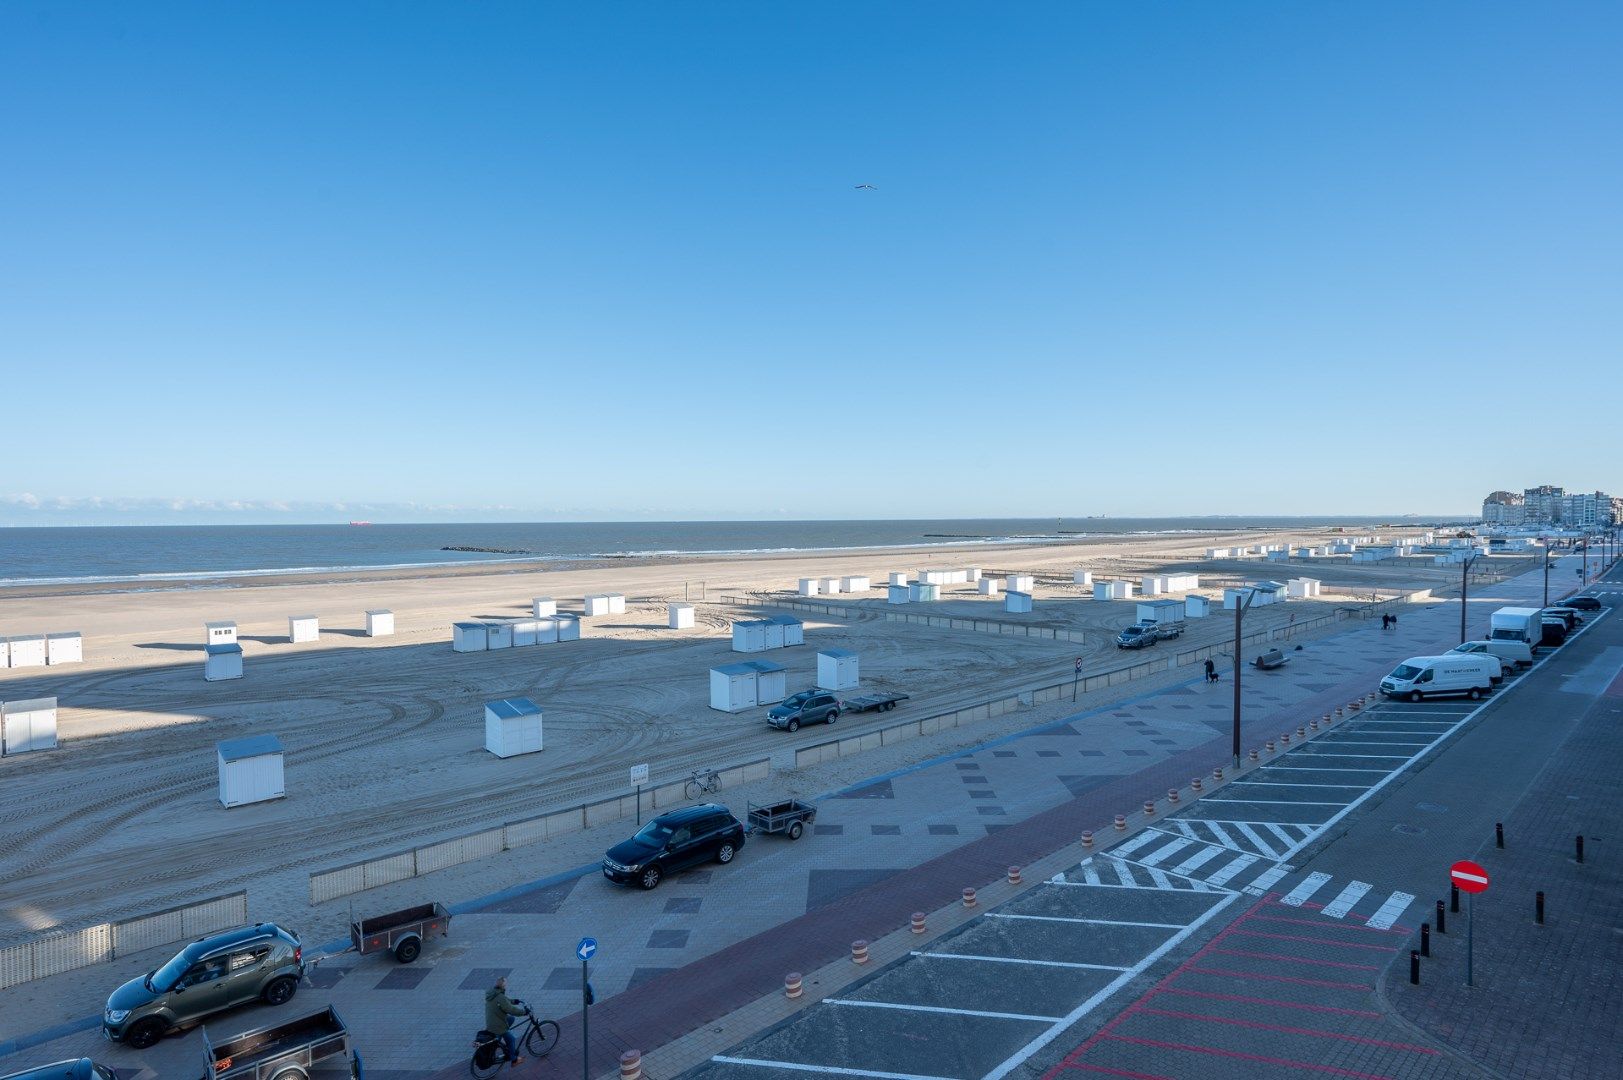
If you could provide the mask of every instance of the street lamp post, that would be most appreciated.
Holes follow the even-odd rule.
[[[1463,645],[1467,639],[1467,617],[1468,595],[1468,584],[1470,568],[1479,556],[1472,556],[1463,561],[1462,572],[1462,585],[1461,608],[1460,641]]]
[[[1243,617],[1255,596],[1255,591],[1247,589],[1242,603],[1236,600],[1233,651],[1233,674],[1234,678],[1232,716],[1232,744],[1233,766],[1237,770],[1241,767],[1241,707],[1242,649],[1241,630]]]
[[[1550,558],[1548,549],[1546,548],[1544,566],[1544,583],[1543,606],[1548,608],[1549,602],[1548,596],[1549,588],[1549,576],[1550,570],[1553,564]]]

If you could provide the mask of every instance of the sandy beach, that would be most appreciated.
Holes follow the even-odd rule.
[[[906,692],[910,714],[940,713],[1066,676],[1080,657],[1085,673],[1131,662],[1111,641],[1135,616],[1134,601],[1098,601],[1070,579],[1076,567],[1106,579],[1173,570],[1200,573],[1202,593],[1217,597],[1225,584],[1308,575],[1324,580],[1324,596],[1251,612],[1248,631],[1368,602],[1374,593],[1458,587],[1458,572],[1413,559],[1369,566],[1332,558],[1276,564],[1257,559],[1206,561],[1209,536],[1184,535],[1009,546],[693,559],[613,560],[565,568],[499,564],[253,579],[127,593],[113,586],[56,586],[0,595],[0,624],[8,635],[74,630],[84,633],[84,664],[0,672],[0,699],[58,698],[61,742],[58,750],[0,760],[7,807],[0,851],[0,941],[144,912],[247,887],[254,917],[313,921],[306,882],[310,872],[626,790],[627,766],[651,762],[656,784],[704,768],[771,756],[775,772],[761,790],[796,791],[865,775],[876,766],[860,757],[796,777],[792,747],[828,739],[832,729],[769,730],[758,708],[730,715],[708,708],[708,668],[732,662],[728,624],[760,613],[720,599],[748,594],[790,599],[797,577],[866,574],[882,587],[888,572],[971,566],[1035,574],[1035,611],[1014,615],[970,586],[944,586],[941,603],[890,607],[1083,631],[1081,644],[902,624],[887,620],[883,588],[852,599],[848,618],[804,613],[806,644],[765,656],[788,667],[790,691],[814,683],[818,648],[843,646],[861,657],[862,689]],[[584,620],[582,641],[485,653],[455,654],[449,644],[453,621],[523,617],[535,596],[554,596],[561,611],[581,611],[581,596],[603,590],[627,594],[627,613]],[[286,747],[286,800],[227,810],[218,802],[214,745],[223,738],[275,733]],[[545,751],[503,761],[483,750],[483,702],[529,696],[545,710]],[[201,674],[203,622],[236,621],[247,675],[239,681],[205,683]],[[613,823],[566,844],[535,846],[512,872],[530,878],[575,864],[625,831]],[[434,892],[452,898],[492,885],[488,864],[441,870]],[[962,729],[886,751],[887,768],[980,736]],[[988,723],[987,736],[1104,703],[1038,706]],[[1192,620],[1180,648],[1217,644],[1233,633],[1230,619]],[[1222,544],[1312,542],[1323,534],[1223,533]],[[393,609],[398,633],[378,640],[363,636],[365,610]],[[287,616],[317,614],[321,640],[289,644]],[[694,629],[668,630],[665,604],[686,599],[698,607]],[[892,715],[842,717],[839,735],[895,721]]]

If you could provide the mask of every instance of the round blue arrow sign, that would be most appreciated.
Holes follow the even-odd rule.
[[[590,960],[596,953],[598,946],[597,942],[594,938],[586,937],[581,939],[577,947],[576,954],[579,959],[584,962]]]

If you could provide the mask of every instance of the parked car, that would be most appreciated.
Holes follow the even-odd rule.
[[[1152,645],[1161,638],[1157,628],[1154,624],[1136,623],[1125,628],[1117,635],[1116,642],[1119,649],[1137,649]]]
[[[822,722],[831,724],[836,721],[844,704],[831,692],[809,689],[791,696],[768,710],[767,721],[770,726],[792,732],[807,724]]]
[[[1531,665],[1533,658],[1532,649],[1523,641],[1505,639],[1507,640],[1479,640],[1463,642],[1449,651],[1456,653],[1484,653],[1498,657],[1505,667],[1526,667]]]
[[[1574,630],[1583,621],[1582,617],[1575,609],[1565,606],[1554,606],[1543,609],[1542,616],[1548,618],[1552,617],[1561,619],[1565,625],[1569,633]]]
[[[1461,694],[1475,701],[1490,691],[1493,680],[1500,676],[1503,667],[1497,657],[1485,653],[1471,654],[1450,653],[1443,656],[1415,657],[1407,659],[1382,680],[1379,689],[1387,698],[1402,698],[1416,703],[1427,697]]]
[[[609,849],[602,863],[603,875],[616,883],[637,885],[646,890],[654,889],[663,878],[676,871],[711,860],[724,864],[730,863],[745,843],[746,829],[726,807],[715,804],[704,804],[669,812],[651,820],[631,838]]]
[[[215,934],[189,944],[162,966],[117,988],[107,1000],[103,1020],[103,1034],[112,1041],[122,1041],[135,1049],[148,1048],[172,1028],[194,1025],[215,1014],[256,1001],[278,1006],[293,998],[305,970],[299,936],[268,922]]]
[[[1601,610],[1602,605],[1596,597],[1587,595],[1569,597],[1563,605],[1577,610],[1593,612]]]
[[[98,1064],[87,1057],[74,1060],[67,1060],[14,1073],[6,1074],[1,1080],[118,1080],[117,1075],[112,1069]]]
[[[1556,617],[1543,618],[1541,625],[1542,629],[1541,646],[1560,646],[1564,643],[1568,635],[1568,629],[1564,620]]]

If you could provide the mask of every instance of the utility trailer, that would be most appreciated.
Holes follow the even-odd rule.
[[[901,702],[909,699],[909,695],[897,693],[880,693],[861,695],[843,699],[845,711],[855,713],[874,711],[889,711]]]
[[[412,963],[420,954],[424,939],[431,936],[448,937],[451,914],[444,905],[434,902],[350,923],[352,949],[362,955],[389,950],[399,963]]]
[[[329,1006],[317,1012],[233,1036],[218,1043],[211,1042],[206,1026],[201,1034],[207,1063],[202,1080],[337,1080],[348,1075],[353,1080],[363,1080],[362,1058],[352,1045],[349,1032],[335,1009]]]
[[[747,814],[750,832],[786,835],[791,840],[797,840],[814,820],[817,812],[816,806],[791,798],[776,803],[763,805],[747,803]]]

